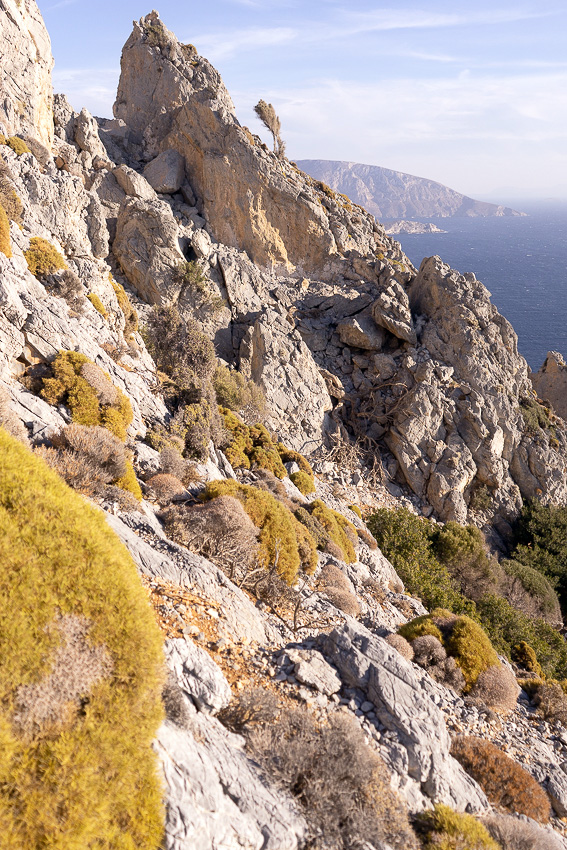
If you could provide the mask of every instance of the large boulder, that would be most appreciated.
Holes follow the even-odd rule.
[[[144,176],[155,191],[159,193],[170,194],[177,192],[182,185],[185,179],[185,167],[183,157],[175,150],[166,150],[161,153],[147,165],[144,170]]]
[[[550,405],[558,416],[567,422],[567,365],[562,355],[554,350],[547,353],[546,359],[539,371],[530,375],[533,386],[538,395]]]

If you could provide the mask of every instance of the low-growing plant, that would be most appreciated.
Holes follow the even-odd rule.
[[[33,237],[30,241],[30,248],[24,254],[29,270],[35,277],[40,278],[44,277],[66,267],[65,259],[55,247],[45,239],[38,237]]]
[[[102,425],[123,441],[126,439],[126,430],[133,418],[133,412],[129,399],[117,388],[113,386],[108,375],[81,353],[72,351],[61,351],[50,366],[54,377],[43,378],[42,397],[52,405],[63,403],[69,407],[73,421],[83,425]],[[114,401],[109,401],[109,392],[113,393]]]
[[[547,408],[541,404],[536,399],[530,398],[523,398],[520,402],[520,409],[525,425],[527,431],[532,434],[537,434],[539,430],[551,429],[552,425],[549,408]]]
[[[414,657],[414,651],[411,644],[403,637],[399,634],[394,633],[387,635],[385,639],[387,643],[395,649],[408,661],[412,661]]]
[[[179,451],[175,447],[167,446],[160,451],[160,472],[164,474],[174,476],[183,482],[189,466],[188,462],[184,459]]]
[[[244,468],[248,469],[256,466],[270,471],[282,480],[287,474],[279,453],[277,447],[264,425],[246,426],[234,412],[224,408],[220,408],[224,423],[224,425],[231,438],[225,450],[226,457],[234,468]]]
[[[162,640],[131,557],[106,522],[102,513],[89,506],[37,457],[0,428],[0,544],[3,554],[0,599],[3,626],[0,636],[3,675],[0,679],[0,707],[3,742],[0,752],[0,771],[6,792],[0,795],[1,842],[7,847],[117,848],[130,846],[155,850],[161,845],[164,820],[161,785],[156,757],[150,746],[163,717],[160,698],[163,676]]]
[[[1,156],[0,159],[0,204],[4,209],[9,219],[20,225],[22,220],[23,205],[15,190],[13,180],[13,176],[7,164]]]
[[[540,664],[538,663],[536,654],[533,648],[525,641],[521,641],[512,647],[511,654],[511,660],[527,671],[535,673],[541,677],[543,672]]]
[[[180,480],[173,475],[164,473],[158,473],[147,480],[147,484],[150,488],[156,499],[162,505],[168,505],[178,496],[182,495],[185,491],[183,484]]]
[[[231,369],[219,363],[216,368],[213,379],[217,402],[221,406],[239,414],[247,424],[253,424],[262,420],[266,412],[266,401],[264,392],[256,383],[239,372]]]
[[[454,811],[447,806],[440,804],[436,804],[433,810],[418,814],[416,821],[416,827],[423,836],[424,841],[423,846],[424,850],[500,850],[499,844],[493,839],[485,826],[471,815]]]
[[[24,140],[20,138],[15,136],[7,137],[6,144],[19,156],[25,153],[30,153],[30,149]]]
[[[433,554],[442,565],[446,566],[451,577],[458,585],[462,593],[470,599],[476,599],[497,586],[499,571],[497,562],[488,556],[485,543],[480,530],[474,526],[462,526],[455,522],[448,522],[441,528],[432,532],[430,537]]]
[[[202,497],[205,501],[226,495],[235,497],[241,501],[246,512],[254,524],[260,530],[258,563],[268,570],[277,559],[277,572],[289,585],[293,584],[300,568],[309,573],[316,568],[317,559],[315,542],[303,529],[299,529],[300,524],[293,514],[270,493],[252,486],[241,484],[231,479],[211,482],[207,485]],[[304,551],[307,543],[308,552],[307,557],[300,555],[299,539]]]
[[[515,547],[512,552],[512,558],[541,572],[556,586],[561,603],[564,607],[567,602],[567,507],[563,506],[544,505],[536,500],[524,504],[520,516],[513,527]]]
[[[114,482],[114,485],[119,488],[132,494],[137,501],[142,501],[143,496],[141,488],[137,480],[134,468],[131,461],[127,460],[125,473]]]
[[[548,820],[550,815],[550,806],[548,797],[536,780],[523,768],[490,742],[479,737],[456,737],[452,744],[451,753],[483,789],[492,805],[508,809],[513,812],[525,815],[537,821],[544,822]]]
[[[349,509],[353,511],[362,521],[362,517],[363,518],[361,509],[356,505],[349,505]]]
[[[542,572],[528,565],[515,560],[503,560],[501,564],[504,574],[501,591],[514,607],[531,617],[543,619],[553,625],[558,626],[562,624],[561,609],[557,595],[551,583]]]
[[[508,815],[493,813],[482,819],[483,823],[502,850],[562,850],[563,844],[554,834],[533,823]]]
[[[303,495],[308,495],[316,491],[316,487],[313,478],[309,476],[306,472],[300,470],[290,475],[290,479],[292,482]]]
[[[357,539],[356,530],[352,523],[339,513],[329,508],[320,500],[315,500],[309,506],[309,511],[313,517],[319,521],[329,536],[332,542],[340,548],[343,554],[343,559],[348,563],[352,563],[356,561],[356,555],[354,547],[354,543]]]
[[[319,727],[312,716],[304,709],[281,712],[278,723],[268,722],[255,725],[250,731],[245,731],[251,755],[277,784],[293,795],[306,815],[309,831],[308,844],[315,848],[331,847],[352,850],[356,847],[388,845],[396,850],[417,850],[418,845],[407,818],[407,809],[391,788],[389,774],[379,756],[367,746],[362,731],[353,721],[337,714],[330,716],[328,724]]]
[[[448,656],[441,642],[433,635],[423,635],[414,639],[411,645],[414,655],[415,662],[426,669],[431,676],[442,684],[458,692],[462,691],[465,686],[465,678],[453,657]]]
[[[12,254],[10,238],[10,223],[5,210],[0,202],[0,250],[7,258],[11,258]]]
[[[88,293],[87,298],[91,303],[96,310],[106,319],[108,315],[107,311],[102,302],[99,296],[95,293]]]
[[[327,563],[322,566],[316,585],[317,590],[323,592],[331,603],[337,608],[347,614],[355,617],[360,614],[360,606],[356,597],[353,593],[349,582],[340,568],[332,563]]]
[[[532,699],[542,717],[551,722],[560,722],[563,726],[567,728],[567,696],[562,686],[558,682],[551,681],[547,682],[538,682],[532,695]]]
[[[480,674],[470,694],[474,698],[494,709],[507,712],[515,708],[520,689],[513,673],[503,665],[489,667]]]
[[[294,515],[307,529],[315,541],[318,549],[325,550],[326,546],[330,543],[330,538],[324,527],[317,518],[308,512],[304,507],[300,506],[295,510]],[[342,561],[342,550],[337,546],[338,554],[338,558]]]
[[[64,269],[46,280],[45,284],[50,294],[64,299],[72,310],[78,313],[83,313],[85,305],[85,293],[81,282],[78,276],[70,269]]]

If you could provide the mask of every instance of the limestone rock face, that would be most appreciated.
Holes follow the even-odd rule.
[[[547,355],[546,359],[539,371],[530,375],[533,386],[539,396],[551,405],[558,416],[567,422],[567,366],[561,354],[551,350]]]
[[[144,176],[157,193],[161,193],[170,194],[178,191],[182,185],[185,179],[185,169],[183,157],[176,150],[166,150],[160,154],[145,167],[144,172]]]
[[[179,247],[177,227],[169,206],[160,200],[145,200],[135,197],[127,197],[123,202],[118,213],[113,251],[124,273],[141,297],[149,303],[158,304],[178,299],[182,286],[175,281],[174,273],[175,267],[185,259]]]
[[[430,697],[422,688],[412,665],[382,639],[373,635],[361,625],[352,620],[322,639],[322,651],[333,663],[348,686],[360,688],[374,705],[379,721],[396,735],[397,741],[389,758],[385,756],[401,774],[414,781],[423,792],[434,801],[443,803],[461,811],[480,811],[488,806],[487,798],[477,784],[450,755],[450,737],[441,712]],[[386,741],[385,748],[389,747],[391,741]]]
[[[53,99],[51,76],[53,62],[50,39],[35,0],[3,0],[0,9],[0,54],[2,61],[0,88],[0,121],[7,135],[30,134],[51,149],[54,132],[52,107]]]
[[[383,287],[378,298],[372,307],[372,315],[376,323],[390,331],[393,335],[413,345],[417,342],[410,311],[408,297],[404,289],[397,280],[393,279]]]
[[[265,392],[270,415],[267,424],[279,433],[283,441],[293,449],[309,453],[310,449],[322,441],[326,427],[326,413],[331,410],[332,404],[326,385],[306,345],[281,312],[268,308],[248,331],[241,345],[241,370],[255,381]]]

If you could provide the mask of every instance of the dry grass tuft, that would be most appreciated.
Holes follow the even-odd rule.
[[[562,850],[564,845],[557,837],[533,823],[526,822],[512,816],[493,813],[483,819],[483,823],[491,835],[498,843],[501,850]]]
[[[491,666],[480,674],[475,685],[470,693],[471,697],[481,701],[491,708],[503,711],[510,711],[515,708],[520,690],[514,675],[506,666]]]
[[[177,497],[186,492],[183,484],[178,478],[170,474],[160,473],[151,477],[146,483],[151,489],[157,501],[162,505],[168,505]]]
[[[411,644],[400,635],[395,633],[387,635],[385,639],[387,643],[395,649],[408,661],[412,661],[414,657],[414,652]]]

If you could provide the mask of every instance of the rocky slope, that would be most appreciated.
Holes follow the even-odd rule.
[[[403,583],[350,505],[405,505],[439,520],[472,521],[503,538],[524,497],[566,503],[567,440],[562,422],[534,428],[528,410],[539,410],[525,361],[517,353],[515,334],[474,275],[460,275],[434,256],[416,270],[371,214],[279,158],[239,123],[218,72],[189,45],[181,45],[154,12],[135,23],[125,48],[113,121],[75,112],[61,94],[51,101],[49,44],[34,0],[2,0],[1,54],[12,58],[16,42],[22,47],[3,79],[2,134],[26,140],[28,152],[1,145],[3,192],[17,192],[22,214],[9,225],[9,250],[0,252],[0,384],[11,400],[0,412],[3,424],[24,423],[26,440],[45,457],[62,445],[60,433],[74,416],[73,398],[54,403],[45,389],[59,351],[76,352],[93,362],[73,380],[97,373],[98,407],[121,390],[133,408],[125,439],[144,498],[133,506],[116,487],[90,494],[136,563],[166,639],[165,654],[171,676],[166,718],[154,743],[163,775],[166,816],[164,847],[179,850],[214,847],[295,850],[314,837],[309,816],[293,795],[261,769],[242,736],[217,718],[252,684],[330,724],[341,714],[353,718],[372,751],[382,757],[405,812],[419,812],[436,802],[483,815],[490,807],[484,791],[451,755],[451,733],[458,725],[514,745],[537,780],[549,791],[558,817],[567,812],[567,784],[561,779],[566,746],[559,731],[537,727],[546,743],[531,740],[540,716],[523,705],[492,721],[386,641],[401,625],[426,612],[420,601],[404,594]],[[315,467],[314,492],[304,494],[290,481],[300,468],[287,459],[278,493],[279,502],[308,511],[316,500],[350,520],[352,557],[336,546],[318,553],[315,574],[303,573],[294,593],[295,620],[238,582],[218,553],[204,557],[169,538],[154,475],[166,474],[154,435],[176,435],[169,377],[157,369],[136,326],[128,296],[145,322],[151,321],[150,305],[175,306],[189,326],[194,320],[215,344],[216,355],[264,390],[267,425],[288,448],[307,455]],[[213,442],[174,497],[189,509],[211,480],[262,486],[261,471],[235,468]],[[58,250],[68,269],[33,275],[26,254],[39,237]],[[320,576],[340,574],[340,593],[330,593]],[[483,487],[491,496],[480,511],[473,495]],[[402,831],[374,847],[400,846]],[[27,59],[35,42],[39,51],[34,74]],[[545,830],[541,840],[567,843]],[[17,97],[25,99],[26,111],[17,113]],[[201,276],[182,275],[187,264]]]
[[[328,184],[333,190],[347,195],[381,220],[388,219],[422,217],[449,217],[456,216],[479,217],[526,215],[508,207],[475,200],[437,182],[377,166],[341,161],[315,160],[300,160],[297,164],[309,175]]]

